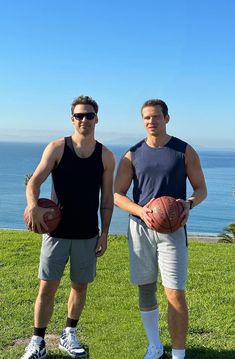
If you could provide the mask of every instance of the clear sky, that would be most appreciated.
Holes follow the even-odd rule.
[[[58,137],[70,134],[72,130],[70,118],[70,105],[73,99],[80,94],[92,96],[100,106],[97,138],[107,144],[133,144],[145,136],[139,109],[144,101],[151,98],[161,98],[168,104],[171,120],[168,126],[168,133],[179,137],[197,146],[210,147],[235,147],[235,27],[234,23],[235,9],[235,0],[161,0],[130,1],[96,0],[87,1],[71,0],[0,0],[0,36],[1,44],[0,67],[0,141],[34,141],[47,142]]]

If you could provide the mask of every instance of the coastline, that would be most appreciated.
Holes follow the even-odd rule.
[[[188,233],[188,239],[189,241],[198,242],[213,243],[217,243],[222,237],[221,235],[212,233],[213,234],[207,233]],[[26,229],[8,228],[0,228],[0,231],[29,231]],[[120,235],[126,235],[126,233],[122,234],[117,234]],[[110,233],[110,235],[114,235],[116,234]]]
[[[188,240],[193,242],[197,242],[214,243],[218,243],[219,240],[222,239],[222,236],[218,235],[202,234],[192,234],[188,233]]]
[[[193,211],[188,222],[187,226],[188,236],[194,235],[205,236],[219,236],[230,223],[234,222],[235,203],[233,194],[235,171],[235,158],[234,153],[218,151],[218,152],[203,152],[201,160],[205,172],[205,176],[210,186],[208,190],[210,194],[209,198]],[[41,148],[35,145],[30,146],[16,144],[12,144],[8,147],[0,147],[3,151],[4,155],[0,164],[1,175],[0,188],[2,194],[0,208],[2,209],[0,227],[10,228],[25,229],[22,218],[26,203],[24,191],[24,182],[25,174],[32,172],[32,168],[36,166],[41,156]],[[115,206],[110,227],[110,233],[117,234],[126,234],[128,227],[128,213]],[[50,198],[51,186],[50,179],[43,184],[41,196]],[[119,145],[113,149],[116,158],[120,158],[125,151],[123,145]],[[219,188],[220,200],[218,203],[218,189]],[[224,168],[223,172],[220,168]],[[131,189],[129,194],[131,197]]]

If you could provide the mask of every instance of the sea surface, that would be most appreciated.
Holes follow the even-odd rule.
[[[188,232],[193,234],[212,235],[220,234],[228,224],[235,221],[235,150],[228,151],[222,150],[198,150],[208,187],[208,196],[206,200],[190,212],[190,217],[188,223]],[[23,214],[26,203],[25,198],[25,176],[32,173],[40,160],[45,144],[33,143],[6,143],[2,142],[0,145],[0,228],[25,229],[23,218]],[[115,207],[110,229],[110,233],[115,234],[127,234],[128,214]],[[114,152],[116,156],[117,163],[128,148],[127,146],[107,146]],[[49,177],[41,188],[41,197],[50,197],[50,189],[51,181]],[[192,190],[188,182],[188,195]]]

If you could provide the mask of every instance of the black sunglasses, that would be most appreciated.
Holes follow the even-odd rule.
[[[95,118],[96,114],[97,113],[92,112],[88,112],[86,113],[75,113],[74,112],[73,117],[78,120],[83,120],[84,116],[87,120],[93,120]]]

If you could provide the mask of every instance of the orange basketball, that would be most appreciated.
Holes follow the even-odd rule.
[[[44,216],[44,220],[46,224],[48,227],[48,231],[43,230],[42,233],[47,233],[51,232],[56,229],[61,219],[61,213],[59,208],[56,204],[56,203],[49,199],[44,198],[40,198],[39,200],[38,198],[38,204],[39,206],[44,208],[53,209],[53,212],[51,211],[45,213]],[[29,230],[31,230],[29,226],[29,220],[28,209],[26,206],[24,213],[24,221]],[[38,233],[37,231],[34,232]]]
[[[158,198],[151,202],[148,208],[150,208],[153,212],[149,214],[153,221],[153,225],[155,230],[160,233],[171,233],[176,231],[181,225],[180,216],[183,212],[184,208],[181,202],[176,201],[176,199],[172,197],[168,196],[163,196]]]

